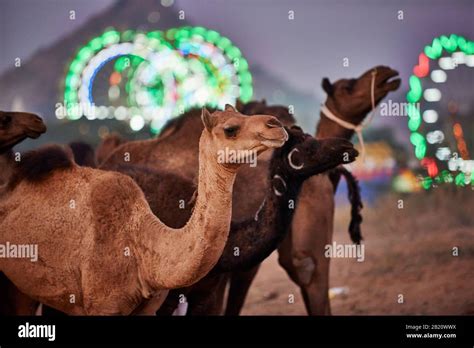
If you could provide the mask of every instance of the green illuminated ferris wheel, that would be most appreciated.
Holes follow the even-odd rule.
[[[69,66],[64,82],[64,92],[65,114],[57,117],[74,120],[84,117],[91,119],[101,119],[112,118],[129,122],[132,130],[140,130],[146,123],[150,124],[151,131],[157,134],[167,121],[191,108],[201,106],[222,107],[227,103],[233,104],[238,99],[246,102],[250,100],[253,94],[252,79],[247,61],[242,55],[241,51],[227,38],[215,31],[200,27],[184,27],[171,29],[165,32],[160,31],[142,32],[129,30],[122,32],[111,29],[106,30],[103,34],[92,39],[84,46],[80,48]]]

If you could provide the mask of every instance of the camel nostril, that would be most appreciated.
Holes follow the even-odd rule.
[[[268,128],[282,128],[283,126],[281,122],[277,119],[275,118],[271,118],[266,124]]]

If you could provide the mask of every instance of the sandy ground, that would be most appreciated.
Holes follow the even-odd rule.
[[[382,198],[373,206],[364,209],[363,235],[365,239],[365,262],[358,262],[353,259],[332,259],[330,287],[348,287],[347,295],[336,296],[330,303],[334,315],[354,315],[381,314],[474,315],[474,191],[468,190],[438,189],[434,192],[400,196],[392,195]],[[263,264],[251,289],[242,315],[305,315],[306,311],[298,287],[290,281],[285,272],[278,264],[275,252]],[[349,243],[347,229],[349,213],[347,207],[337,208],[334,239],[340,243]],[[453,256],[453,247],[459,247],[459,256]],[[294,294],[295,303],[288,303],[289,294]],[[398,294],[403,294],[404,303],[398,304]],[[403,199],[403,209],[398,209],[398,199]]]

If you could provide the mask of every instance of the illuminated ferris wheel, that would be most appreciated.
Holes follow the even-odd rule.
[[[414,68],[409,81],[410,89],[407,95],[408,107],[408,127],[411,132],[410,141],[414,147],[415,155],[421,162],[427,174],[422,181],[422,186],[426,189],[438,184],[447,183],[454,183],[458,186],[474,185],[474,162],[472,158],[472,148],[470,152],[460,118],[458,103],[448,99],[451,89],[444,87],[455,69],[465,69],[459,78],[468,79],[467,84],[473,86],[472,68],[474,67],[474,42],[455,34],[448,36],[443,35],[434,39],[431,45],[426,46],[419,56],[419,63]],[[443,96],[447,108],[441,104]]]
[[[138,32],[130,30],[121,32],[112,29],[106,30],[103,34],[90,40],[86,45],[80,48],[68,68],[64,83],[65,115],[57,114],[58,118],[74,120],[85,117],[91,120],[112,118],[129,122],[132,129],[138,131],[148,122],[153,133],[159,133],[162,127],[168,120],[181,114],[191,108],[206,105],[221,108],[227,103],[234,104],[238,98],[245,102],[250,100],[253,94],[252,79],[247,62],[240,51],[228,38],[221,36],[218,32],[200,27],[182,27],[165,31]]]

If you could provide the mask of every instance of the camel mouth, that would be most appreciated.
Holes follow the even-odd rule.
[[[355,161],[359,154],[359,151],[353,147],[347,147],[343,152],[343,154],[348,154],[348,158],[349,162],[351,162]]]
[[[320,168],[319,172],[322,173],[335,168],[336,167],[342,164],[347,164],[351,163],[355,161],[359,154],[359,153],[355,148],[351,147],[351,148],[347,147],[347,148],[341,151],[338,151],[333,157],[333,161],[328,162],[328,163],[321,168]]]
[[[355,161],[355,160],[359,154],[359,151],[355,148],[354,148],[352,144],[345,144],[338,146],[334,149],[333,153],[333,157],[338,160],[341,159],[340,162],[344,164],[345,163],[349,163]]]
[[[259,133],[258,136],[260,143],[268,148],[278,148],[284,145],[285,143],[288,139],[288,134],[284,128],[280,128],[283,130],[283,135],[280,137],[272,138],[264,136],[263,135]]]
[[[263,139],[265,140],[261,140],[261,144],[262,144],[268,148],[277,148],[282,147],[286,140],[281,140]]]
[[[382,73],[380,76],[382,77],[377,81],[377,88],[382,89],[385,91],[392,91],[396,90],[400,87],[401,81],[401,79],[396,77],[399,76],[399,72],[395,70],[389,69],[388,69],[386,73]]]
[[[27,137],[33,139],[37,139],[39,137],[44,133],[45,133],[46,129],[42,130],[30,130],[25,133]]]

